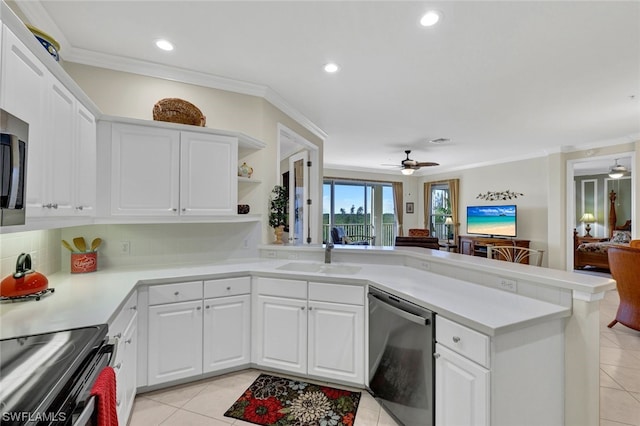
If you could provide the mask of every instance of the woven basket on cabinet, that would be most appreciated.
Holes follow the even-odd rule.
[[[163,121],[204,127],[206,122],[206,118],[198,108],[190,102],[177,98],[164,98],[157,102],[153,108],[153,119],[157,121]]]

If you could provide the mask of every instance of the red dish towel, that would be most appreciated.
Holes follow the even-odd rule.
[[[116,405],[116,378],[114,369],[111,367],[105,367],[100,373],[90,392],[91,396],[96,396],[97,418],[98,426],[118,426],[117,410]]]

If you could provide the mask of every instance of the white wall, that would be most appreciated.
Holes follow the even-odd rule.
[[[518,238],[531,240],[531,248],[547,250],[547,242],[548,220],[547,216],[548,206],[547,190],[548,184],[548,165],[546,156],[534,159],[524,160],[446,173],[419,177],[419,202],[417,206],[417,214],[422,217],[424,210],[423,184],[426,182],[460,178],[459,213],[459,235],[466,235],[466,205],[483,205],[516,204],[518,209]],[[482,193],[499,191],[510,190],[525,195],[514,200],[500,201],[487,201],[475,198]]]

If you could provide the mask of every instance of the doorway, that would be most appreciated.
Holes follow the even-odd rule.
[[[288,189],[289,195],[289,222],[287,240],[289,244],[299,245],[306,244],[317,244],[321,243],[318,218],[321,207],[320,191],[321,173],[318,147],[282,124],[278,123],[278,155],[277,182]]]
[[[574,228],[580,235],[584,235],[588,223],[590,230],[590,235],[599,238],[608,238],[611,230],[609,219],[616,219],[615,226],[620,226],[635,216],[635,182],[633,175],[635,168],[635,153],[631,152],[613,154],[567,161],[567,232],[566,269],[572,272],[574,251],[573,246],[573,232]],[[610,177],[609,172],[616,164],[624,166],[626,171],[621,177]],[[611,218],[610,202],[609,198],[612,190],[616,194],[614,206],[616,218]],[[593,216],[592,223],[580,222],[588,214]],[[632,227],[632,238],[637,235],[634,227]]]

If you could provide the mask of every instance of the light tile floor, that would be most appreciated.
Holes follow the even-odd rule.
[[[248,423],[224,417],[223,414],[255,379],[261,372],[257,370],[248,370],[140,395],[136,397],[129,426],[150,426],[155,425],[178,426],[201,425],[251,425]],[[605,327],[615,316],[619,301],[618,293],[614,290],[607,293],[600,306],[600,326],[601,330],[600,353],[601,360],[600,383],[600,426],[622,426],[627,425],[640,426],[640,333],[619,324],[611,329]],[[397,426],[389,416],[367,392],[363,391],[354,426]]]
[[[629,425],[640,426],[640,332],[639,332],[617,323],[613,328],[606,327],[615,316],[619,302],[618,292],[614,290],[606,293],[604,300],[600,303],[600,327],[601,331],[600,348],[600,426],[616,426]]]

